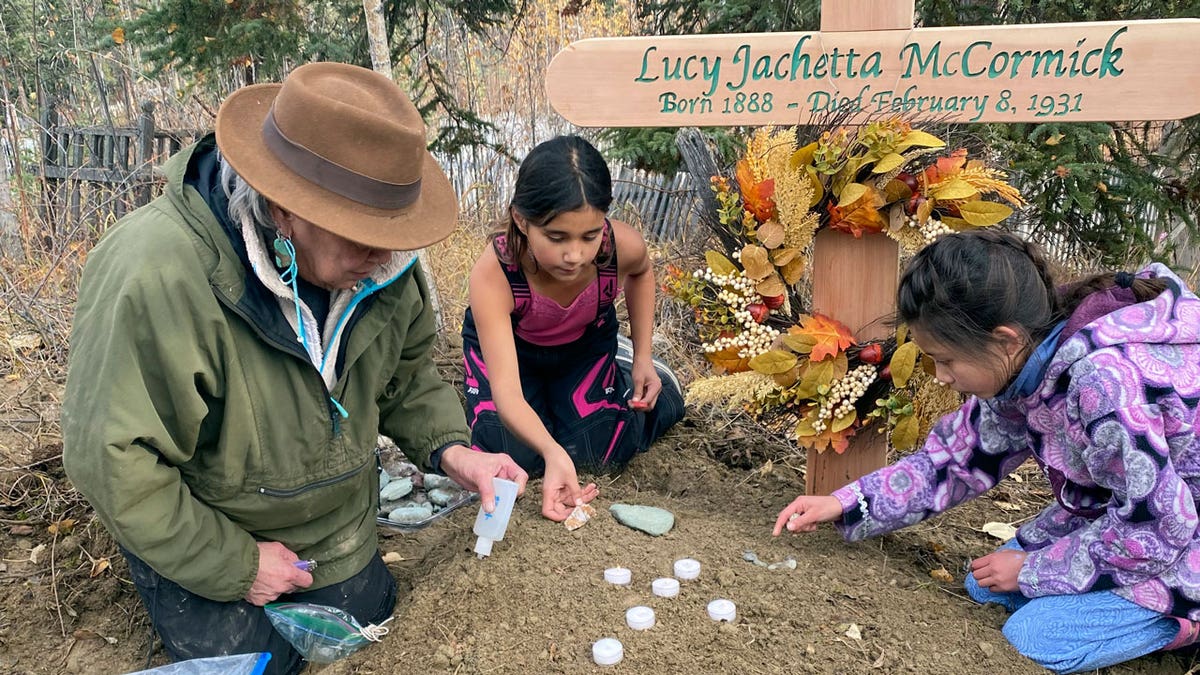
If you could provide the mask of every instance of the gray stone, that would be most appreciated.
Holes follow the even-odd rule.
[[[444,489],[448,490],[461,489],[456,483],[449,478],[442,475],[429,473],[424,475],[424,485],[427,490]]]
[[[433,509],[431,504],[424,504],[398,508],[390,512],[388,516],[388,520],[394,523],[401,524],[415,524],[427,519],[433,515]]]
[[[674,515],[669,511],[655,507],[617,503],[610,506],[610,511],[617,521],[631,528],[644,532],[653,536],[659,536],[670,531],[674,523]]]
[[[413,489],[413,481],[409,478],[393,479],[385,486],[381,489],[380,496],[381,501],[389,501],[399,499],[404,497],[411,493]]]
[[[449,489],[439,488],[428,490],[427,494],[430,501],[439,506],[446,506],[455,499],[458,495],[457,491],[453,491]]]

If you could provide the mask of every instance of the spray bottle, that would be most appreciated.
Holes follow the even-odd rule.
[[[499,478],[493,477],[492,482],[495,493],[493,512],[489,513],[485,512],[482,503],[473,529],[478,538],[474,550],[480,560],[491,554],[493,542],[503,539],[517,495],[518,487],[515,482]]]

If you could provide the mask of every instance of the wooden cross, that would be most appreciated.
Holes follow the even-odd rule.
[[[914,0],[821,0],[821,32],[590,39],[573,43],[557,55],[547,71],[547,89],[552,105],[566,118],[579,126],[696,126],[794,124],[811,115],[834,112],[858,119],[896,115],[963,122],[1176,120],[1200,113],[1200,21],[1193,19],[914,29]],[[861,340],[886,338],[898,282],[898,244],[885,236],[854,237],[824,228],[815,238],[813,257],[813,310],[840,320]],[[853,437],[845,454],[809,452],[806,485],[808,494],[826,494],[886,463],[886,436],[867,430]]]

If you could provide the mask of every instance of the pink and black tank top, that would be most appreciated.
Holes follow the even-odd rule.
[[[519,263],[509,264],[502,262],[509,258],[504,234],[493,239],[493,246],[512,291],[514,300],[513,321],[515,335],[530,343],[543,346],[556,346],[566,344],[581,338],[590,326],[600,327],[606,322],[617,293],[617,258],[611,225],[606,218],[600,248],[595,261],[597,268],[597,283],[589,284],[565,308],[553,299],[535,292],[531,288]]]

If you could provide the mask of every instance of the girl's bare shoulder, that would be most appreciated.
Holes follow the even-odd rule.
[[[646,242],[641,232],[624,221],[610,219],[619,265],[623,272],[630,273],[635,273],[645,268],[649,261]]]

